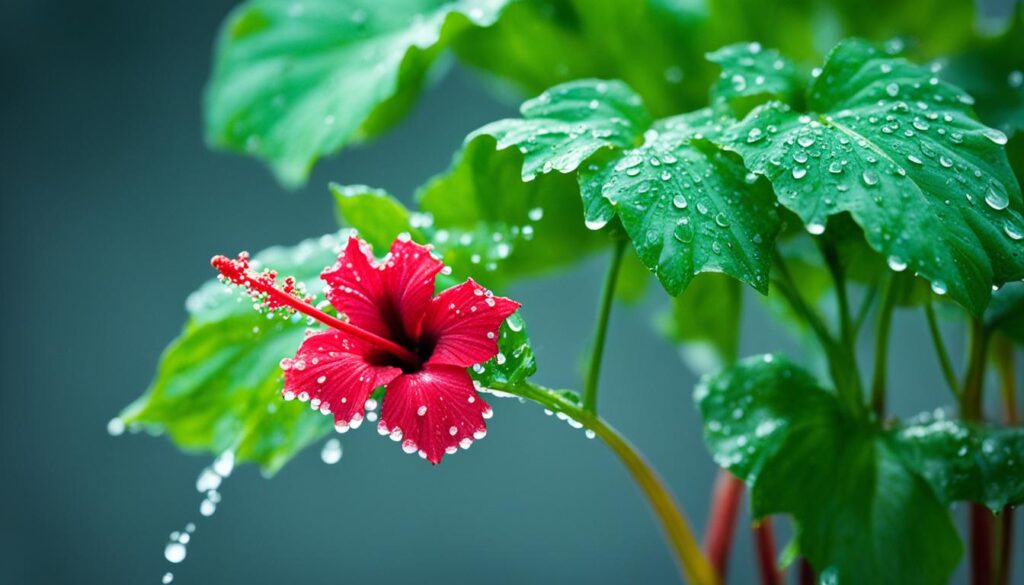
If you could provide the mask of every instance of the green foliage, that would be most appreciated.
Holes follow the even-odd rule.
[[[1024,277],[1022,198],[1002,147],[1006,135],[978,123],[970,109],[971,97],[928,72],[871,44],[855,40],[841,43],[832,51],[822,71],[808,89],[806,114],[774,102],[758,108],[717,140],[720,144],[741,154],[749,169],[770,179],[781,203],[799,215],[813,235],[823,233],[829,216],[848,211],[864,231],[868,244],[887,258],[892,270],[909,269],[928,280],[936,294],[947,294],[974,314],[980,314],[989,300],[992,285]]]
[[[722,67],[722,71],[718,80],[711,90],[711,104],[722,104],[732,108],[735,114],[744,115],[754,100],[770,98],[787,103],[795,103],[803,86],[803,81],[794,64],[774,49],[765,49],[758,43],[736,43],[722,48],[707,55],[708,60]]]
[[[268,474],[277,470],[300,450],[333,429],[333,420],[300,404],[283,402],[280,395],[282,376],[278,361],[293,355],[304,338],[305,319],[271,319],[253,310],[252,303],[239,293],[230,294],[220,282],[212,279],[190,296],[187,305],[189,320],[184,330],[165,352],[149,390],[120,415],[129,426],[140,426],[154,432],[166,432],[176,444],[188,450],[218,453],[234,449],[237,462],[257,462]],[[335,261],[341,238],[337,235],[327,235],[289,247],[274,247],[254,256],[253,261],[295,277],[311,291],[320,290],[319,272]]]
[[[1018,470],[1024,462],[1024,430],[976,427],[945,420],[918,421],[887,430],[870,421],[853,419],[845,415],[833,393],[823,390],[814,378],[779,355],[752,357],[701,382],[694,395],[705,422],[705,439],[715,461],[749,483],[754,516],[788,513],[797,521],[800,549],[819,573],[833,572],[841,583],[945,583],[960,557],[961,546],[947,508],[953,500],[970,499],[995,507],[1024,498],[1024,481]]]
[[[724,272],[766,292],[768,284],[769,251],[778,227],[770,193],[760,185],[749,181],[741,164],[702,140],[703,136],[716,133],[724,120],[708,109],[651,122],[638,96],[622,83],[588,79],[554,87],[524,105],[522,119],[501,120],[473,133],[495,135],[499,149],[514,146],[526,153],[523,174],[526,179],[551,171],[572,172],[589,160],[578,176],[589,228],[599,229],[618,216],[640,260],[655,274],[670,294],[679,294],[696,274],[703,272]]]
[[[247,153],[267,161],[283,184],[293,186],[303,183],[316,159],[335,152],[350,142],[374,135],[396,122],[412,104],[437,56],[455,35],[470,27],[492,25],[507,2],[503,0],[405,0],[386,4],[370,0],[303,0],[250,0],[233,11],[223,28],[217,48],[215,65],[207,91],[205,106],[208,142],[218,147]]]

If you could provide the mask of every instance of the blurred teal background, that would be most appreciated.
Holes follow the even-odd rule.
[[[443,170],[468,130],[513,112],[516,98],[498,102],[474,74],[456,69],[429,92],[407,121],[378,141],[318,165],[307,189],[284,193],[264,168],[252,160],[210,152],[202,144],[200,98],[215,30],[233,2],[150,2],[25,2],[4,6],[0,50],[4,74],[0,128],[3,261],[3,389],[0,393],[0,584],[155,583],[170,569],[177,583],[399,583],[669,583],[677,571],[645,503],[611,452],[533,406],[497,398],[487,440],[434,468],[366,429],[343,436],[342,462],[328,467],[313,447],[267,481],[252,467],[239,468],[220,489],[225,499],[211,519],[199,516],[195,477],[210,460],[181,454],[164,438],[107,436],[107,421],[147,387],[162,348],[181,330],[185,295],[211,276],[210,255],[289,243],[336,229],[327,181],[374,184],[406,198],[426,177]],[[636,307],[620,307],[613,316],[601,400],[602,412],[648,455],[680,498],[695,529],[703,527],[715,467],[704,449],[690,394],[695,378],[649,325],[666,300],[658,288]],[[545,385],[579,387],[579,367],[602,276],[603,260],[596,258],[564,274],[521,284],[508,292],[524,304]],[[893,344],[893,410],[902,415],[949,404],[920,315],[900,314]],[[742,354],[782,349],[799,354],[797,343],[770,323],[749,294]],[[172,567],[161,554],[168,534],[190,522],[198,524],[185,563]],[[730,582],[754,582],[749,533],[739,529]],[[1024,538],[1017,539],[1017,576],[1024,574]],[[953,354],[963,353],[961,337],[950,328]]]

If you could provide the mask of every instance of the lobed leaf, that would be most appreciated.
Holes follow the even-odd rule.
[[[971,98],[923,69],[865,42],[854,40],[841,43],[830,54],[823,70],[807,90],[808,113],[799,113],[778,102],[759,107],[727,132],[711,139],[741,155],[749,169],[770,179],[781,203],[799,216],[813,235],[823,233],[828,217],[847,211],[863,229],[868,243],[885,257],[893,270],[909,269],[929,281],[936,294],[947,294],[976,315],[987,305],[992,285],[1024,277],[1022,197],[1003,150],[1005,135],[976,121],[970,108]]]
[[[887,431],[871,421],[853,419],[843,413],[834,394],[823,389],[813,377],[781,356],[769,355],[747,359],[701,382],[694,395],[705,424],[705,439],[715,461],[749,483],[754,516],[780,513],[791,514],[797,523],[800,550],[819,574],[832,574],[842,583],[946,583],[963,552],[947,504],[964,498],[997,508],[1024,498],[1021,452],[1022,430],[976,427],[950,422],[913,422]]]
[[[750,182],[742,165],[701,138],[720,131],[723,119],[709,108],[651,123],[637,95],[621,82],[587,80],[556,86],[523,106],[524,118],[498,121],[477,131],[471,136],[496,135],[498,149],[515,146],[524,153],[523,179],[556,170],[562,173],[574,172],[586,161],[590,161],[577,173],[588,228],[599,230],[617,215],[629,237],[640,260],[653,272],[670,294],[677,295],[700,272],[723,272],[750,284],[762,292],[767,291],[770,248],[779,226],[770,191]]]

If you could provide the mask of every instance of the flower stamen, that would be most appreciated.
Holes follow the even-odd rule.
[[[285,290],[278,289],[276,281],[276,273],[272,271],[257,273],[249,266],[249,255],[242,251],[235,260],[222,255],[212,257],[211,264],[226,281],[245,288],[251,296],[260,300],[267,308],[272,310],[284,307],[297,311],[330,327],[362,340],[392,355],[406,364],[418,366],[422,361],[416,354],[400,345],[319,310],[310,303],[310,297],[300,298],[295,295],[300,293],[292,277],[285,278]]]

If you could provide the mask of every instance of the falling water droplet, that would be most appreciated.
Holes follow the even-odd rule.
[[[167,561],[177,564],[182,562],[187,557],[187,549],[186,545],[179,542],[175,539],[168,543],[165,548],[164,555]]]
[[[608,222],[608,218],[598,218],[594,219],[585,219],[585,226],[589,229],[595,231],[599,230],[605,227]]]
[[[341,443],[336,438],[332,438],[325,442],[321,451],[321,458],[324,463],[330,465],[338,463],[342,457],[343,453]]]
[[[119,436],[123,434],[125,430],[125,425],[122,419],[115,417],[110,420],[107,425],[107,433],[111,436]]]
[[[814,235],[820,235],[824,233],[825,229],[825,224],[813,222],[806,225],[806,230],[809,234]]]

